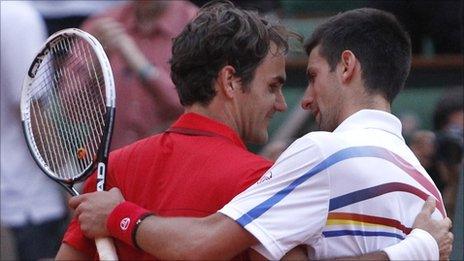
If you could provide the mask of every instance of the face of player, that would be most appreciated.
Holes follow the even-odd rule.
[[[239,131],[242,138],[249,143],[260,144],[267,142],[268,138],[268,125],[270,120],[277,111],[285,111],[287,107],[282,91],[286,76],[285,69],[285,57],[281,52],[276,50],[276,45],[271,45],[270,51],[261,64],[257,68],[253,79],[249,84],[249,90],[240,93],[240,98],[236,100],[241,103],[237,106],[239,109]]]
[[[329,63],[319,54],[320,45],[312,50],[308,59],[307,73],[308,79],[308,86],[305,92],[301,105],[303,109],[311,111],[318,125],[320,130],[327,131],[333,131],[338,126],[339,122],[341,106],[341,94],[336,75],[336,69],[331,73]]]

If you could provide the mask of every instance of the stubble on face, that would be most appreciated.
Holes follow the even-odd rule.
[[[311,109],[315,115],[316,122],[320,130],[331,132],[338,126],[338,121],[342,104],[342,99],[336,78],[335,71],[331,71],[330,67],[326,59],[321,56],[319,51],[320,47],[318,46],[312,50],[309,59],[309,68],[313,68],[308,71],[314,71],[316,75],[312,86],[313,90],[314,100]]]
[[[319,115],[319,123],[318,121],[319,129],[322,131],[332,132],[333,131],[337,128],[338,124],[337,118],[338,120],[339,111],[336,104],[333,106],[331,106],[325,109],[323,113],[322,110]]]

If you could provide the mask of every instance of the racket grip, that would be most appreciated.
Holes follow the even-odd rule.
[[[118,260],[118,256],[117,256],[115,247],[112,239],[110,238],[96,238],[95,241],[96,246],[100,261],[101,260]]]

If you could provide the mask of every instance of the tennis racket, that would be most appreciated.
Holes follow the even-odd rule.
[[[115,112],[115,91],[112,71],[107,57],[100,43],[93,36],[81,30],[72,28],[60,31],[49,37],[34,59],[24,80],[21,99],[21,119],[26,140],[31,153],[36,162],[45,174],[65,187],[72,196],[79,194],[73,186],[76,182],[82,181],[97,168],[97,191],[104,191],[106,169]],[[117,257],[113,242],[110,238],[96,239],[97,249],[101,260],[116,260]]]

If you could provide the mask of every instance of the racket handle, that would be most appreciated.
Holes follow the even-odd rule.
[[[96,238],[95,241],[96,246],[100,261],[101,260],[118,260],[115,247],[112,239],[110,238]]]

